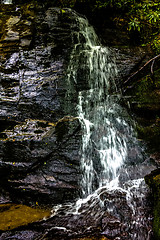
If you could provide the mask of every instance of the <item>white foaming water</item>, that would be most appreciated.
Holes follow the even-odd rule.
[[[118,179],[119,171],[126,160],[127,156],[127,148],[128,142],[132,141],[132,144],[135,144],[136,139],[132,128],[124,118],[126,114],[124,110],[118,103],[117,105],[118,97],[112,93],[117,90],[115,81],[118,71],[115,62],[115,57],[109,48],[101,46],[95,33],[93,28],[88,23],[86,19],[77,16],[77,25],[79,25],[79,31],[74,33],[74,39],[76,39],[76,43],[72,52],[68,70],[68,85],[71,86],[74,82],[78,85],[82,84],[85,90],[79,91],[79,102],[77,108],[77,112],[81,122],[83,130],[81,154],[81,166],[83,174],[82,181],[82,188],[83,196],[86,196],[98,188],[107,185],[118,186]],[[72,94],[72,90],[68,91],[68,95]]]

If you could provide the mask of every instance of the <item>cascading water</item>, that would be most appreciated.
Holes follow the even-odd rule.
[[[116,83],[118,72],[113,51],[108,48],[101,46],[93,28],[88,23],[86,19],[74,13],[78,31],[73,33],[73,37],[75,44],[71,55],[67,73],[68,92],[66,97],[69,99],[73,93],[73,85],[77,86],[78,95],[77,114],[81,123],[83,132],[82,136],[81,157],[81,166],[83,174],[81,182],[82,192],[83,199],[78,200],[75,205],[66,206],[66,214],[79,215],[86,220],[86,216],[94,217],[98,219],[108,213],[106,223],[102,233],[111,239],[150,240],[151,222],[150,214],[146,215],[147,209],[146,204],[146,197],[148,189],[144,182],[143,178],[150,169],[148,163],[144,162],[143,150],[139,145],[134,129],[134,123],[130,119],[125,109],[120,106],[119,101],[120,95],[116,94],[117,90]],[[61,213],[64,208],[58,207],[58,210],[54,212],[53,216]],[[116,230],[112,225],[113,222],[118,226]],[[109,215],[112,220],[109,221]],[[89,225],[87,229],[92,228]]]
[[[115,157],[110,156],[117,154],[116,149],[115,150],[111,147],[115,132],[112,134],[108,134],[108,139],[105,135],[107,127],[109,132],[113,130],[109,127],[110,121],[106,116],[107,111],[112,111],[109,106],[111,99],[108,94],[110,88],[113,88],[114,83],[113,79],[117,72],[114,62],[109,56],[109,50],[100,46],[98,39],[92,27],[88,25],[86,19],[82,18],[78,18],[80,32],[74,33],[74,37],[78,43],[75,44],[68,70],[68,77],[69,85],[73,82],[79,85],[81,82],[85,82],[85,87],[89,90],[84,90],[79,92],[78,114],[81,122],[84,129],[84,133],[82,139],[82,155],[81,164],[83,173],[82,186],[84,196],[90,194],[94,189],[94,184],[96,188],[101,185],[105,178],[108,181],[116,178],[116,170],[122,165],[122,158],[115,162]],[[123,145],[121,140],[121,151],[125,151]],[[108,164],[106,163],[113,160],[114,162]]]
[[[1,2],[4,4],[12,4],[12,0],[2,0]]]
[[[118,71],[115,62],[115,57],[109,48],[100,46],[97,36],[94,31],[93,27],[89,26],[86,19],[79,17],[77,20],[80,31],[79,31],[73,35],[77,42],[74,47],[71,58],[68,70],[68,82],[69,86],[73,82],[77,84],[81,84],[80,81],[84,81],[87,89],[79,92],[78,115],[83,127],[82,146],[82,157],[81,162],[83,173],[82,186],[84,195],[91,194],[96,189],[105,185],[118,186],[118,178],[121,167],[128,161],[128,152],[135,149],[135,159],[143,160],[143,156],[137,142],[131,123],[127,114],[123,108],[118,103],[118,96],[113,93],[117,91],[115,79],[118,75]]]

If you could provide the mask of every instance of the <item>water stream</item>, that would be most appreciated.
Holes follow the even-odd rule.
[[[107,221],[102,224],[103,234],[109,238],[116,239],[149,240],[151,236],[151,217],[149,213],[146,198],[149,191],[145,183],[143,178],[152,168],[146,160],[145,162],[146,157],[143,148],[137,139],[134,127],[134,122],[129,116],[127,112],[119,103],[121,95],[117,88],[118,70],[116,64],[116,57],[114,51],[106,47],[101,46],[93,27],[89,25],[87,20],[73,12],[74,13],[78,31],[73,33],[73,37],[75,44],[71,54],[70,61],[68,66],[67,77],[68,92],[66,97],[69,98],[73,93],[73,85],[79,86],[83,85],[83,88],[78,91],[78,95],[77,114],[81,123],[83,132],[82,136],[81,157],[81,167],[83,174],[81,182],[82,196],[75,204],[69,204],[65,206],[58,206],[54,209],[53,216],[69,215],[73,217],[75,222],[81,218],[80,225],[87,229],[91,229],[93,223],[88,222],[88,217],[95,221],[107,215]],[[69,227],[68,231],[72,231]]]
[[[126,168],[126,174],[128,174],[127,166],[137,164],[143,162],[144,158],[144,152],[136,137],[136,133],[134,129],[134,121],[131,120],[127,112],[119,103],[121,95],[116,93],[117,89],[116,82],[118,74],[118,70],[115,62],[115,53],[109,48],[101,46],[92,26],[90,26],[85,18],[80,17],[76,18],[80,29],[77,33],[74,33],[74,39],[76,35],[77,42],[72,52],[68,70],[68,86],[73,82],[76,84],[81,84],[81,78],[85,81],[86,89],[78,92],[78,100],[77,113],[82,125],[83,131],[81,153],[81,167],[83,171],[82,186],[83,192],[83,196],[87,196],[97,189],[104,186],[112,187],[117,187],[121,185],[120,180],[122,169]]]

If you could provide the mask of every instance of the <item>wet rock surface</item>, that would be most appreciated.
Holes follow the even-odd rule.
[[[134,202],[129,202],[126,196],[126,192],[119,190],[113,191],[115,190],[110,191],[106,188],[99,190],[99,197],[92,196],[88,201],[84,203],[76,210],[73,205],[68,204],[68,205],[59,206],[57,209],[53,208],[52,212],[52,216],[47,220],[36,223],[30,224],[29,226],[23,227],[14,231],[7,232],[2,234],[0,239],[10,239],[15,238],[16,240],[18,235],[22,240],[26,233],[28,233],[28,239],[49,239],[47,240],[56,239],[62,240],[71,239],[92,239],[92,235],[94,239],[112,239],[116,240],[120,239],[125,240],[132,239],[135,237],[139,238],[138,232],[135,236],[138,227],[139,231],[144,233],[144,237],[148,235],[150,238],[152,234],[152,228],[148,224],[148,218],[151,217],[149,210],[149,205],[148,207],[146,198],[142,205],[141,203],[142,198],[138,198],[138,195],[135,195],[136,199],[136,203],[138,207],[135,214],[133,207]],[[134,214],[135,218],[136,219],[132,219]],[[109,209],[113,209],[113,211],[109,211]],[[135,191],[133,188],[133,192]],[[144,191],[145,189],[141,190]]]
[[[0,42],[1,63],[0,68],[0,87],[1,91],[0,96],[0,121],[1,125],[0,130],[0,161],[1,187],[2,191],[7,192],[7,197],[3,196],[1,201],[6,202],[11,201],[32,204],[36,202],[53,204],[56,202],[60,203],[66,201],[76,198],[80,191],[78,184],[80,178],[79,159],[80,124],[77,118],[70,117],[74,113],[75,116],[74,103],[72,104],[71,111],[65,110],[65,106],[69,105],[65,96],[67,89],[64,72],[66,63],[67,62],[72,43],[72,33],[74,26],[69,24],[71,20],[66,14],[65,21],[62,22],[63,17],[60,9],[50,8],[44,12],[43,7],[32,4],[25,4],[21,6],[7,5],[1,5],[0,19],[2,27],[1,29]]]

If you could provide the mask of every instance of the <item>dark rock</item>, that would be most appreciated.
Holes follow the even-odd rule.
[[[103,234],[108,237],[111,238],[115,238],[115,237],[120,235],[121,229],[121,224],[119,220],[113,217],[106,216],[106,218],[105,216],[102,220],[102,228],[105,229],[102,234]]]
[[[36,198],[40,198],[40,194],[43,197],[38,201],[47,203],[48,199],[52,199],[52,203],[66,201],[75,198],[79,191],[78,183],[80,179],[79,171],[76,165],[79,165],[78,152],[78,148],[72,150],[72,145],[78,146],[76,142],[79,138],[79,124],[77,119],[71,122],[68,116],[67,121],[68,125],[66,129],[70,129],[69,133],[65,131],[67,135],[63,135],[61,142],[57,136],[59,130],[54,126],[55,124],[44,121],[30,120],[26,120],[26,122],[15,126],[14,129],[4,131],[7,138],[3,139],[1,143],[1,153],[0,170],[2,178],[8,179],[8,188],[19,196],[19,199],[13,196],[14,201],[31,201],[35,202]],[[63,156],[63,151],[72,151],[72,153],[78,157],[71,159],[68,157]],[[59,121],[63,125],[63,119]],[[72,122],[74,124],[72,128],[70,127]],[[77,120],[77,125],[73,122]],[[58,121],[57,126],[60,125]],[[32,195],[32,200],[30,199]],[[68,128],[69,124],[70,128]]]
[[[36,231],[31,230],[27,230],[25,231],[17,231],[13,233],[9,232],[4,233],[0,236],[0,240],[8,240],[6,239],[10,240],[13,239],[20,240],[24,239],[28,240],[32,240],[37,238],[41,236],[41,233],[40,233]]]
[[[0,20],[2,24],[0,39],[0,54],[2,52],[0,72],[1,79],[0,84],[1,93],[0,100],[1,107],[0,112],[1,131],[0,136],[0,168],[2,189],[8,190],[11,199],[15,202],[23,202],[31,204],[35,204],[38,198],[39,203],[58,203],[75,199],[79,193],[79,183],[81,176],[79,169],[79,165],[80,123],[77,119],[68,115],[75,115],[74,105],[65,98],[67,89],[67,85],[64,73],[73,42],[72,33],[75,27],[73,14],[69,10],[65,10],[65,14],[62,14],[61,10],[57,8],[49,8],[44,11],[42,5],[37,6],[31,3],[18,7],[6,5],[1,9],[0,17],[3,16]],[[3,198],[5,203],[9,197]]]
[[[151,160],[153,160],[159,167],[160,163],[160,153],[159,152],[155,152],[155,153],[150,155]]]

